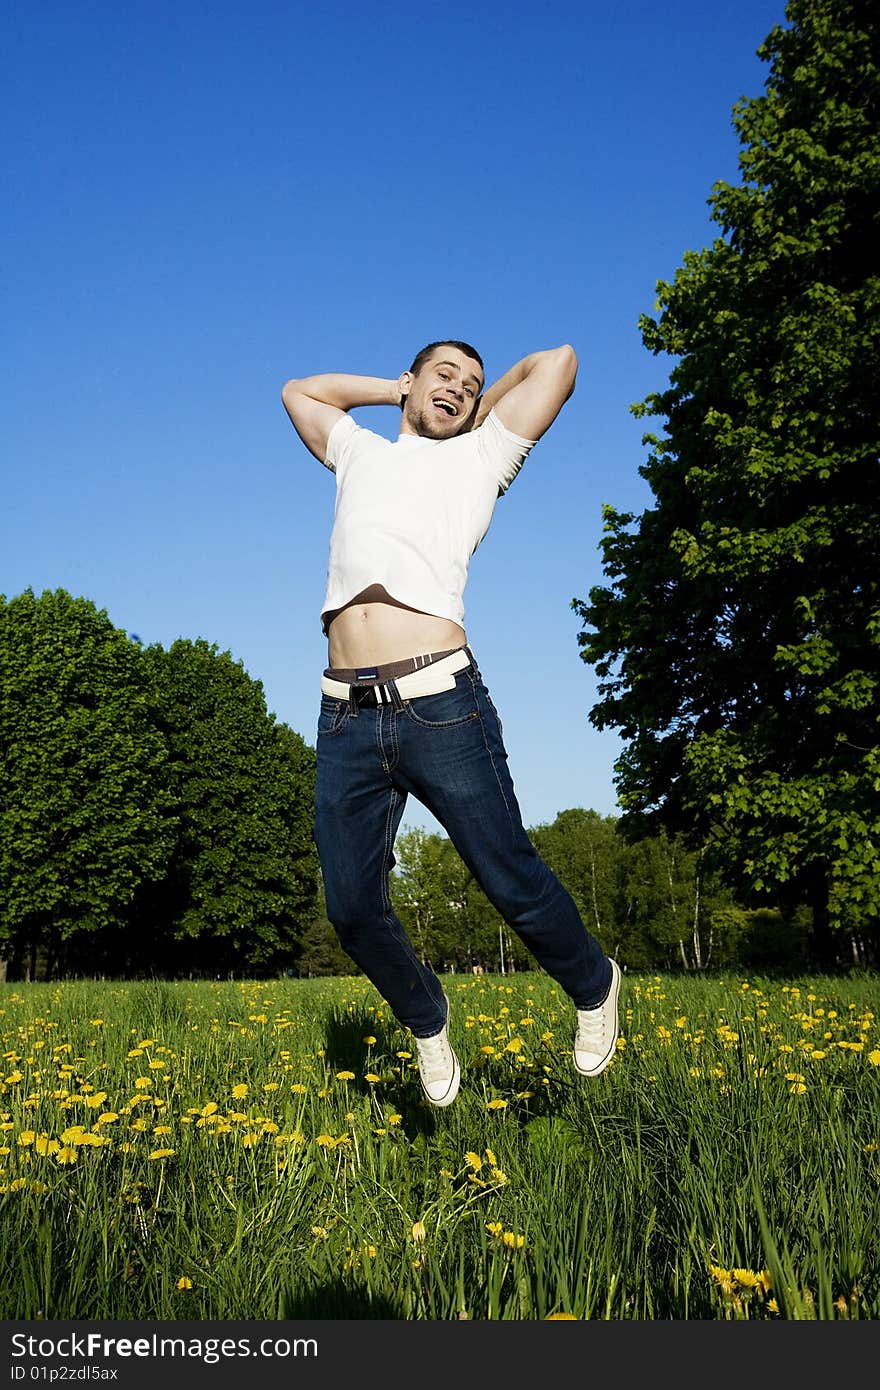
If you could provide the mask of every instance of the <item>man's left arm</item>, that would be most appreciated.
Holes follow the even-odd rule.
[[[493,408],[502,424],[510,431],[526,439],[537,441],[546,432],[574,390],[578,366],[577,357],[573,348],[567,344],[559,347],[531,353],[519,361],[485,391],[480,399],[473,426],[478,429]]]

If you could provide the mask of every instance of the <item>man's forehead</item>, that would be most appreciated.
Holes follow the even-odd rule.
[[[435,350],[427,365],[436,366],[443,364],[459,369],[465,379],[469,377],[478,383],[482,382],[482,373],[478,362],[457,349],[443,346]]]

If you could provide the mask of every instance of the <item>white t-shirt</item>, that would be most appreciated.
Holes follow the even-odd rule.
[[[347,413],[335,423],[328,438],[325,465],[336,474],[336,510],[330,541],[327,588],[322,608],[322,627],[327,614],[339,609],[370,585],[381,584],[393,598],[414,609],[464,624],[463,596],[470,558],[487,532],[498,496],[508,488],[534,444],[508,430],[492,410],[478,429],[444,441],[403,434],[393,442],[357,424]]]

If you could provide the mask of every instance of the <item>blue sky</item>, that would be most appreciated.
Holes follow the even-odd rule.
[[[656,284],[717,234],[706,201],[716,179],[739,180],[732,105],[763,90],[769,70],[754,51],[785,14],[782,0],[537,3],[383,7],[263,3],[15,3],[5,6],[3,286],[4,474],[0,593],[61,588],[90,599],[144,643],[203,637],[242,661],[276,715],[313,742],[326,644],[319,625],[334,500],[332,476],[300,445],[279,400],[286,378],[329,370],[397,377],[424,343],[449,335],[477,345],[491,380],[528,352],[570,341],[580,357],[577,390],[497,508],[488,535],[474,557],[465,597],[467,633],[499,711],[525,823],[534,826],[575,805],[616,813],[612,766],[621,744],[588,724],[596,681],[580,657],[572,601],[603,580],[598,548],[603,503],[640,512],[652,499],[637,471],[646,454],[630,405],[666,383],[671,364],[642,347],[637,318],[654,310]],[[354,415],[393,438],[400,416],[385,407]],[[430,814],[410,800],[403,825],[438,829]]]

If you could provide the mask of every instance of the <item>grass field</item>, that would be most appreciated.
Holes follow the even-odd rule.
[[[443,977],[452,1005],[451,1037],[464,1066],[460,1097],[448,1110],[433,1110],[421,1098],[411,1040],[364,978],[246,982],[84,982],[0,985],[0,1316],[5,1319],[867,1319],[880,1317],[880,980],[872,976],[779,980],[626,975],[621,993],[622,1034],[613,1064],[595,1081],[578,1077],[571,1064],[572,1010],[545,975]]]

